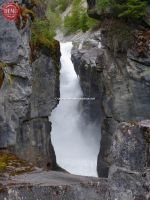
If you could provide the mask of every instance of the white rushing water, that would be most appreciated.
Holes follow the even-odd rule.
[[[61,43],[61,64],[60,87],[60,96],[61,96],[59,104],[53,111],[50,120],[52,123],[52,130],[51,134],[52,138],[52,142],[54,147],[58,164],[63,168],[73,174],[89,176],[97,176],[96,168],[97,162],[97,157],[99,149],[99,138],[96,137],[98,131],[97,127],[93,124],[85,124],[81,114],[82,112],[80,102],[80,98],[82,98],[82,92],[79,83],[79,79],[75,73],[73,65],[71,61],[71,53],[72,45],[71,41],[66,43]]]

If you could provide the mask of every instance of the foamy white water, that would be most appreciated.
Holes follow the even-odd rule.
[[[80,104],[80,99],[82,96],[82,92],[79,84],[79,80],[74,70],[73,65],[71,61],[71,53],[72,45],[71,41],[66,43],[61,43],[61,66],[62,64],[60,79],[60,94],[61,98],[58,106],[53,111],[50,120],[52,123],[52,131],[51,133],[52,141],[56,154],[57,162],[60,166],[68,171],[73,174],[89,176],[97,176],[96,168],[97,162],[97,157],[99,149],[99,137],[96,137],[99,131],[95,124],[85,124],[81,114],[82,112]]]

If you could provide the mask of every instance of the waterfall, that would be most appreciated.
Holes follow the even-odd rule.
[[[60,101],[58,106],[53,110],[50,120],[52,123],[52,131],[51,133],[52,141],[55,151],[58,164],[63,168],[69,172],[73,174],[89,176],[97,176],[96,168],[97,162],[97,157],[99,149],[99,138],[97,138],[95,134],[99,132],[95,124],[85,124],[82,114],[82,108],[80,103],[82,98],[82,92],[79,83],[79,79],[75,73],[73,65],[71,61],[71,53],[72,45],[71,41],[66,43],[61,43],[61,63],[60,86]]]

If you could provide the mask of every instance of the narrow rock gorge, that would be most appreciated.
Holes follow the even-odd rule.
[[[98,20],[98,25],[92,30],[85,32],[85,26],[82,33],[76,33],[72,36],[63,38],[66,43],[61,45],[72,45],[62,50],[62,58],[60,51],[60,42],[56,40],[47,23],[48,19],[46,13],[47,1],[19,0],[16,6],[20,6],[21,12],[16,21],[7,20],[1,13],[0,18],[0,145],[0,200],[46,200],[50,199],[59,200],[150,200],[150,194],[150,90],[150,53],[149,2],[146,8],[146,14],[141,21],[135,20],[135,24],[130,18],[125,20],[112,14],[112,9],[100,10],[97,0],[88,0],[82,4],[87,3],[88,7],[87,13],[92,18]],[[62,98],[77,98],[77,100],[66,105]],[[82,175],[95,176],[96,167],[98,177],[87,177]],[[99,151],[94,151],[97,140]],[[77,160],[74,159],[73,150],[77,155]],[[50,12],[50,20],[55,18]],[[6,1],[0,0],[2,6]],[[42,27],[42,31],[38,32],[39,27]],[[71,56],[72,64],[70,58],[70,51],[72,47]],[[81,164],[85,159],[86,165]],[[70,94],[76,96],[62,96]],[[88,165],[92,162],[92,168]],[[68,172],[80,175],[73,175]],[[64,62],[59,59],[63,58]]]

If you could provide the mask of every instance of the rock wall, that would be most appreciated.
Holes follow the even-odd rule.
[[[103,115],[103,111],[100,104],[101,100],[102,92],[99,90],[100,78],[99,76],[101,69],[97,67],[97,64],[102,56],[102,52],[98,47],[98,42],[100,41],[96,40],[100,37],[99,31],[98,33],[95,33],[95,39],[88,39],[84,41],[82,45],[75,45],[73,49],[72,50],[72,62],[73,60],[75,70],[77,74],[80,78],[80,82],[81,88],[83,92],[83,98],[91,98],[91,99],[83,101],[82,100],[83,112],[84,118],[88,121],[98,122],[102,119],[99,117]],[[81,50],[78,46],[82,46]]]
[[[111,166],[117,166],[135,171],[143,171],[147,166],[147,159],[149,155],[147,148],[149,148],[149,142],[146,141],[143,135],[143,130],[136,126],[140,120],[150,119],[150,108],[149,104],[150,100],[150,55],[149,46],[150,38],[148,29],[144,27],[135,27],[115,19],[110,19],[106,18],[101,25],[101,29],[95,33],[92,32],[90,36],[83,42],[83,46],[76,44],[72,52],[72,59],[74,63],[76,71],[79,75],[82,89],[85,96],[87,90],[93,91],[98,97],[99,101],[96,106],[98,112],[100,112],[101,117],[101,127],[102,125],[101,135],[100,152],[98,158],[97,170],[100,177],[108,177]],[[89,5],[89,10],[94,8]],[[127,125],[122,123],[124,122],[130,123]],[[92,106],[93,112],[95,111],[94,106]],[[91,73],[92,78],[88,78]],[[94,84],[90,84],[93,79]],[[134,129],[131,125],[135,125]],[[90,96],[93,95],[91,91]],[[95,85],[98,87],[93,87]]]
[[[123,39],[121,43],[115,46],[114,42],[119,43],[117,33],[111,35],[109,31],[102,31],[102,44],[104,47],[104,68],[102,73],[102,77],[104,94],[102,105],[104,109],[105,117],[102,127],[102,131],[101,150],[99,154],[98,161],[98,171],[100,176],[104,176],[103,171],[110,166],[113,162],[110,161],[108,157],[112,155],[111,148],[114,140],[113,136],[116,131],[120,125],[121,122],[129,122],[133,123],[138,121],[150,118],[150,109],[149,105],[150,97],[150,82],[148,77],[150,77],[149,68],[150,66],[148,62],[150,58],[149,50],[144,55],[139,53],[138,50],[141,47],[135,47],[137,40],[135,37],[135,42],[131,48],[127,44],[122,44],[125,42],[126,38]],[[125,45],[127,49],[123,49],[123,45]],[[113,46],[110,41],[114,40]],[[134,159],[136,159],[136,154],[134,154]],[[143,166],[146,164],[143,160]],[[133,143],[128,146],[132,147]],[[141,148],[141,146],[137,146],[137,148]],[[128,147],[126,144],[124,148]],[[130,35],[131,39],[134,39]],[[127,153],[128,155],[128,150],[126,149]],[[137,137],[138,133],[135,138]],[[149,40],[146,41],[149,42]],[[129,158],[132,159],[132,157]]]
[[[32,162],[38,166],[53,169],[56,167],[56,159],[50,136],[51,124],[48,118],[50,115],[52,110],[58,103],[55,97],[59,97],[59,60],[60,56],[59,43],[57,43],[57,53],[56,57],[52,56],[51,49],[41,47],[38,51],[38,57],[31,63],[31,54],[32,54],[29,43],[30,43],[31,28],[30,19],[24,28],[20,30],[17,29],[15,22],[6,20],[3,16],[0,16],[0,61],[6,63],[6,67],[4,68],[5,78],[0,91],[0,148],[8,148],[22,158]],[[1,0],[0,3],[5,2]]]
[[[127,171],[122,171],[118,168],[112,175],[110,180],[90,177],[84,177],[61,173],[55,172],[33,172],[28,174],[15,176],[16,177],[11,177],[5,182],[4,180],[0,187],[0,199],[13,200],[21,199],[23,200],[27,199],[32,200],[38,199],[43,200],[55,199],[56,200],[101,200],[105,199],[110,200],[148,200],[150,196],[148,191],[149,189],[150,177],[148,172],[145,178],[141,175]]]

